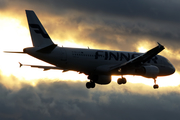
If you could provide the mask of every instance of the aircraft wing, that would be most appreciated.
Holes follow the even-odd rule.
[[[65,70],[59,67],[53,66],[47,66],[33,65],[23,64],[19,62],[21,68],[23,66],[28,66],[37,68],[41,68],[45,70],[44,71],[52,69],[63,70],[63,72],[67,71],[69,70]]]
[[[134,65],[138,65],[139,63],[139,65],[143,64],[155,56],[164,49],[165,49],[164,46],[163,46],[159,43],[157,44],[159,45],[154,48],[150,50],[145,53],[138,56],[122,64],[118,64],[114,66],[110,67],[110,70],[119,69],[123,68],[121,67],[126,67]]]

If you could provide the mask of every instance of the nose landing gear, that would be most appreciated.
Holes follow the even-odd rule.
[[[154,89],[158,89],[159,87],[158,83],[157,85],[156,83],[156,79],[154,77],[154,83],[153,87]]]

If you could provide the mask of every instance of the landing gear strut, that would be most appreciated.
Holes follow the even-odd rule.
[[[157,85],[156,83],[156,79],[154,77],[154,83],[153,87],[154,89],[158,89],[159,87],[158,83]]]
[[[87,81],[86,86],[88,89],[93,88],[95,87],[95,83],[91,81],[89,82],[88,83]]]
[[[119,85],[122,84],[126,84],[127,81],[126,78],[122,77],[123,78],[119,78],[118,77],[117,82]]]

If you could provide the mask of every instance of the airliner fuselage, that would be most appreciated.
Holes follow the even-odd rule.
[[[98,70],[99,65],[100,66],[112,66],[118,64],[122,64],[144,53],[131,52],[119,51],[104,50],[92,49],[81,49],[75,48],[57,47],[48,55],[45,53],[38,52],[36,51],[40,48],[36,48],[32,47],[33,48],[25,48],[24,51],[30,55],[34,57],[54,65],[57,66],[63,70],[66,71],[70,70],[77,71],[81,73],[86,73],[84,74],[89,75],[92,73],[100,74],[119,75],[141,75],[145,77],[149,77],[145,75],[145,71],[143,69],[144,66],[149,65],[156,66],[159,70],[157,76],[164,76],[172,74],[175,72],[175,68],[173,66],[165,57],[158,55],[155,56],[142,65],[138,65],[130,66],[132,68],[125,71],[119,72],[118,71],[118,70],[107,72],[105,70],[103,71]]]
[[[156,78],[159,76],[164,76],[172,74],[175,72],[175,68],[173,66],[164,56],[156,55],[166,48],[159,43],[156,47],[151,49],[145,53],[127,52],[121,51],[103,50],[95,49],[88,49],[90,48],[85,49],[75,48],[59,47],[53,43],[53,42],[42,25],[38,18],[34,12],[30,10],[26,10],[26,13],[31,36],[33,45],[33,47],[28,48],[24,48],[23,52],[8,52],[11,53],[25,53],[51,64],[55,66],[45,66],[20,64],[20,66],[28,66],[42,68],[45,70],[54,69],[59,69],[65,71],[73,70],[88,75],[89,82],[85,83],[87,88],[95,88],[95,83],[102,84],[107,84],[111,82],[111,75],[121,75],[122,77],[117,80],[117,84],[125,84],[126,80],[122,75],[138,75],[143,76],[149,78],[153,78],[155,83],[153,87],[156,89],[159,87],[156,83]]]

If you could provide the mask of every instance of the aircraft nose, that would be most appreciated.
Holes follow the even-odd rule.
[[[172,65],[169,70],[169,73],[172,74],[175,72],[175,69],[173,65]]]

